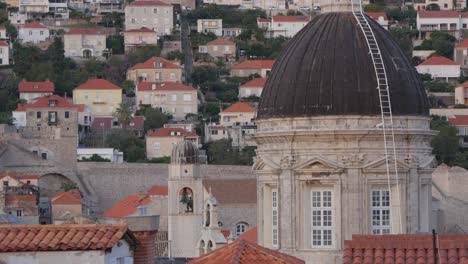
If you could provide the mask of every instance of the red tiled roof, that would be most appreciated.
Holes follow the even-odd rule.
[[[118,89],[122,89],[122,88],[116,85],[111,82],[104,79],[91,79],[77,87],[76,89],[80,89],[97,90],[103,90]]]
[[[197,136],[196,132],[192,130],[193,131],[188,131],[182,128],[159,128],[161,129],[148,131],[147,135],[145,136],[150,137],[167,137],[174,136],[187,137],[185,136],[193,137]],[[171,135],[172,131],[173,132],[176,134],[178,132],[181,134],[179,135]]]
[[[274,63],[275,63],[275,60],[247,60],[233,66],[232,69],[270,69],[272,68]]]
[[[112,248],[120,239],[126,239],[132,245],[136,245],[136,240],[127,228],[126,224],[80,224],[76,225],[4,225],[0,226],[0,252],[42,251],[61,251],[84,250],[104,250]]]
[[[310,18],[309,17],[301,16],[272,16],[272,22],[281,22],[285,23],[292,22],[309,22],[310,20]]]
[[[92,129],[96,130],[109,129],[113,128],[113,121],[117,119],[113,117],[95,117],[93,121],[92,128]],[[144,117],[140,116],[136,116],[134,117],[133,117],[128,125],[119,125],[119,127],[122,127],[128,129],[143,130],[144,128]],[[133,126],[131,125],[133,122]]]
[[[251,104],[243,102],[237,102],[222,111],[224,113],[233,112],[237,113],[238,112],[247,112],[254,113],[255,111],[255,109]]]
[[[408,234],[404,235],[353,235],[351,240],[345,241],[345,248],[343,254],[343,264],[362,263],[433,263],[434,253],[432,235],[418,234]],[[437,235],[438,249],[438,263],[467,263],[468,259],[468,235]]]
[[[75,28],[71,29],[67,32],[66,31],[65,35],[106,35],[106,33],[96,28]]]
[[[245,83],[240,86],[241,88],[248,87],[264,87],[264,86],[266,82],[266,78],[256,78],[254,79],[249,81]]]
[[[451,125],[458,126],[468,126],[468,115],[457,115],[453,118],[449,118],[448,121]]]
[[[433,56],[428,59],[417,66],[426,65],[460,65],[455,62],[445,57],[439,56]]]
[[[236,44],[232,41],[226,38],[220,38],[216,39],[207,43],[206,45],[208,46],[213,45],[234,45]]]
[[[24,80],[19,83],[18,88],[19,92],[51,92],[53,93],[55,88],[54,83],[49,81],[39,82],[31,82]]]
[[[5,178],[3,177],[9,176],[18,180],[35,180],[39,179],[40,175],[25,174],[13,173],[7,172],[9,173],[0,173],[0,179]]]
[[[256,226],[249,229],[245,232],[240,235],[239,234],[239,238],[244,239],[249,242],[257,244],[258,242],[257,230],[257,226]]]
[[[152,0],[136,0],[138,1],[134,1],[127,5],[130,6],[171,6],[171,4],[162,1]]]
[[[3,41],[0,41],[0,46],[9,46],[7,42]]]
[[[55,196],[51,198],[51,203],[54,204],[81,204],[81,193],[78,191],[80,190],[73,189],[75,190],[71,190],[64,192],[60,193]]]
[[[13,195],[9,194],[5,196],[5,202],[7,207],[11,207],[13,203],[14,204],[18,204],[18,202],[36,202],[37,200],[37,195]]]
[[[228,238],[229,237],[231,233],[230,230],[221,230],[221,232],[225,238]]]
[[[174,82],[141,82],[139,83],[138,84],[138,91],[152,91],[154,86],[154,90],[163,91],[196,91],[194,88],[180,83]]]
[[[26,109],[33,108],[74,108],[79,109],[79,106],[72,103],[66,99],[57,95],[48,95],[38,98],[35,102],[29,103],[27,104],[18,108],[17,111],[25,111]],[[50,99],[56,101],[55,105],[51,106],[49,104]]]
[[[217,200],[221,204],[242,204],[249,203],[253,204],[257,202],[257,190],[256,179],[226,179],[222,180],[208,179],[204,179],[203,184],[204,188],[209,191],[211,189],[212,194]]]
[[[159,57],[153,57],[144,62],[136,64],[129,69],[129,70],[140,69],[154,69],[155,67],[155,62],[158,61],[162,62],[162,68],[167,69],[180,69],[181,67],[173,62],[169,60]]]
[[[168,194],[168,186],[166,185],[156,185],[147,191],[148,195],[154,195],[167,196]]]
[[[265,18],[257,18],[257,22],[264,23],[268,23],[269,21],[269,19]]]
[[[447,10],[439,11],[425,11],[423,10],[418,12],[420,18],[454,18],[459,17],[462,12],[456,11]]]
[[[202,263],[205,264],[218,264],[222,263],[239,264],[264,263],[273,264],[304,264],[304,261],[277,251],[265,248],[258,245],[242,239],[239,239],[233,242],[190,261],[187,263],[192,264]]]
[[[468,48],[468,39],[465,39],[461,41],[456,47],[457,48]]]
[[[156,33],[156,32],[152,30],[145,27],[143,27],[139,29],[131,29],[124,32],[133,32],[148,33]]]
[[[48,29],[48,27],[43,24],[39,22],[32,22],[27,24],[22,28],[35,29]]]
[[[101,215],[101,217],[106,218],[124,218],[133,214],[137,211],[139,206],[145,205],[149,203],[152,199],[147,195],[141,196],[137,194],[133,194],[128,196],[116,204]]]
[[[386,20],[388,20],[387,16],[385,12],[366,12],[367,15],[375,20],[377,20],[380,18],[378,17],[382,17]]]

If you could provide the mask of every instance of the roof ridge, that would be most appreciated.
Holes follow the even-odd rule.
[[[240,259],[243,251],[246,245],[246,241],[243,239],[239,239],[239,241],[238,243],[240,244],[236,249],[235,253],[233,255],[230,263],[233,264],[240,264]]]

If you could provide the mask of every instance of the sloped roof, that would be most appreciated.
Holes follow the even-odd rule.
[[[245,232],[240,235],[239,234],[239,238],[244,239],[249,242],[257,244],[258,243],[258,239],[257,230],[258,232],[257,226],[256,226],[249,229]]]
[[[407,234],[403,235],[353,235],[351,240],[346,240],[344,244],[345,248],[343,252],[343,264],[362,263],[431,263],[434,257],[433,242],[432,235],[420,234]],[[467,263],[468,259],[468,235],[438,235],[436,239],[438,243],[438,253],[439,263]]]
[[[40,175],[31,174],[27,174],[15,173],[6,172],[4,173],[0,173],[0,179],[5,178],[3,177],[9,176],[15,179],[20,180],[35,180],[39,179]]]
[[[9,46],[7,42],[5,41],[0,41],[0,46],[4,46],[8,47]]]
[[[165,69],[180,69],[181,67],[173,62],[169,60],[159,57],[153,57],[144,62],[136,64],[129,69],[129,70],[140,69],[154,69],[155,67],[155,62],[158,61],[162,63],[162,68]]]
[[[133,214],[137,211],[139,206],[148,204],[151,200],[150,196],[144,195],[143,197],[137,194],[132,194],[120,201],[101,215],[101,217],[106,218],[123,218],[129,216]]]
[[[273,66],[275,62],[275,60],[247,60],[233,66],[232,69],[271,69]]]
[[[138,1],[134,1],[127,5],[130,6],[171,6],[171,4],[162,1],[154,0],[136,0]]]
[[[138,91],[153,91],[153,90],[153,86],[155,88],[154,90],[165,91],[197,91],[192,87],[188,86],[181,83],[173,82],[142,82],[138,83]]]
[[[23,28],[32,29],[48,29],[48,27],[43,24],[39,22],[36,21],[34,22],[29,23],[24,26],[23,27]]]
[[[137,241],[129,231],[125,224],[80,224],[76,225],[6,225],[0,226],[0,252],[42,251],[61,251],[84,250],[104,250],[112,248],[119,240],[124,239],[131,245],[136,245]]]
[[[213,195],[219,203],[224,204],[253,203],[257,203],[257,185],[256,179],[231,179],[227,180],[203,179],[203,185],[209,192],[210,188]]]
[[[97,28],[73,28],[66,32],[65,31],[65,35],[106,35],[106,33],[105,32],[100,30]]]
[[[207,43],[206,45],[208,46],[213,45],[235,45],[235,43],[227,38],[219,38],[217,39],[216,39]]]
[[[257,20],[257,22],[264,23],[268,23],[269,21],[270,20],[266,18],[262,18],[258,17]]]
[[[310,18],[309,17],[301,16],[272,16],[272,22],[279,22],[286,23],[290,22],[294,23],[301,22],[309,22],[310,20]]]
[[[141,27],[143,28],[135,29],[131,29],[124,32],[133,32],[148,33],[156,33],[155,31],[145,27]]]
[[[242,239],[239,239],[235,241],[190,261],[187,263],[192,264],[202,263],[205,264],[218,264],[222,263],[237,264],[268,263],[269,264],[304,264],[304,261],[277,251],[265,248],[258,245]]]
[[[433,56],[428,59],[417,66],[421,66],[440,65],[459,65],[458,63],[454,62],[454,61],[442,56]]]
[[[31,82],[24,80],[23,80],[19,83],[18,88],[19,92],[54,92],[55,87],[54,83],[49,81],[39,82]]]
[[[18,111],[25,111],[26,109],[35,108],[74,108],[78,109],[80,107],[79,106],[72,103],[66,99],[57,95],[47,95],[37,99],[36,101],[19,107]],[[57,101],[56,102],[53,106],[49,105],[49,104],[50,99],[51,100]]]
[[[160,129],[148,131],[147,135],[145,136],[150,137],[161,137],[178,136],[182,137],[189,136],[193,137],[197,136],[196,132],[192,130],[193,131],[188,131],[182,128],[160,128]],[[178,132],[181,134],[179,135],[171,135],[171,132],[177,133]]]
[[[71,190],[64,192],[60,193],[51,198],[51,203],[54,204],[81,204],[81,192],[80,194],[79,190],[73,189],[75,190]]]
[[[382,17],[386,20],[388,20],[387,16],[385,12],[366,12],[367,15],[375,20],[377,20],[380,18],[378,17]]]
[[[451,125],[458,126],[468,126],[468,115],[457,115],[453,118],[449,118],[448,121]]]
[[[463,12],[447,10],[435,11],[430,11],[420,10],[422,11],[418,11],[419,17],[422,18],[454,18],[459,17],[462,13]]]
[[[465,39],[461,41],[456,47],[457,48],[468,48],[468,39]]]
[[[222,111],[224,113],[235,112],[233,113],[242,112],[248,112],[252,113],[255,112],[255,109],[251,104],[243,102],[237,102]]]
[[[154,195],[167,196],[168,194],[168,186],[166,185],[156,185],[147,191],[148,195]]]
[[[118,86],[107,80],[103,79],[91,79],[78,86],[76,89],[91,90],[103,90],[122,89],[122,88]]]
[[[265,78],[256,78],[254,79],[249,81],[245,83],[240,86],[241,88],[248,87],[264,87],[267,79]]]

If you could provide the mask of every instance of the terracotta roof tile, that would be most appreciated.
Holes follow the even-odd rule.
[[[32,22],[27,24],[24,26],[23,27],[23,28],[32,29],[48,29],[48,27],[41,23],[36,21],[37,22]]]
[[[143,27],[139,29],[131,29],[124,32],[126,32],[130,33],[134,32],[143,33],[157,33],[153,30],[149,29],[145,27]]]
[[[188,86],[181,83],[173,82],[140,82],[138,85],[138,91],[150,91],[154,90],[165,91],[197,91],[192,87]]]
[[[458,126],[468,126],[468,115],[457,115],[453,118],[449,118],[448,121],[451,125]]]
[[[167,137],[171,136],[190,137],[196,137],[197,135],[195,131],[188,131],[182,128],[159,128],[161,129],[148,131],[147,135],[145,136],[150,137]],[[172,136],[171,133],[174,133]],[[178,136],[177,133],[180,133]]]
[[[76,89],[91,90],[109,90],[122,89],[122,88],[116,85],[111,82],[104,79],[90,79],[76,88]]]
[[[232,112],[236,113],[241,112],[248,112],[252,113],[255,112],[255,109],[251,104],[243,102],[237,102],[222,111],[224,113]]]
[[[0,46],[4,46],[8,47],[10,45],[5,41],[0,41]]]
[[[265,18],[259,18],[258,16],[257,21],[257,22],[264,23],[268,23],[269,21],[269,19]]]
[[[433,56],[428,59],[417,66],[430,65],[460,65],[458,64],[452,60],[449,59],[445,57],[439,56]]]
[[[256,226],[249,229],[245,232],[240,235],[239,234],[239,238],[244,239],[252,243],[253,243],[257,244],[258,242],[257,231],[258,233],[257,226]]]
[[[51,92],[53,93],[55,88],[54,83],[49,81],[39,82],[29,82],[25,80],[24,80],[19,83],[18,88],[19,92]]]
[[[101,217],[106,218],[124,218],[133,214],[137,211],[139,206],[148,204],[149,203],[151,199],[150,197],[146,195],[142,197],[137,194],[133,194],[128,196],[116,204],[101,215]]]
[[[0,237],[2,237],[0,244],[0,252],[37,251],[53,251],[76,250],[105,250],[111,248],[120,240],[126,238],[131,245],[135,245],[136,241],[133,236],[129,232],[126,225],[122,224],[108,224],[104,225],[92,224],[86,224],[82,225],[6,225],[0,226]],[[100,232],[96,231],[103,230]]]
[[[81,204],[81,200],[82,196],[79,190],[73,189],[75,190],[71,190],[64,192],[60,193],[55,196],[51,198],[51,203],[54,204]]]
[[[235,45],[235,43],[227,38],[219,38],[217,39],[216,39],[207,43],[206,45],[208,46],[213,45]]]
[[[203,185],[206,190],[211,190],[214,197],[222,204],[252,203],[257,203],[257,194],[256,179],[247,179],[217,180],[203,179]]]
[[[208,264],[217,264],[221,263],[240,264],[262,263],[275,264],[304,264],[304,261],[288,255],[269,249],[260,246],[243,239],[239,239],[234,242],[187,262],[190,264],[195,264],[199,263]]]
[[[168,194],[168,186],[166,185],[156,185],[147,191],[148,195],[154,195],[167,196]]]
[[[247,60],[233,66],[232,69],[270,69],[272,68],[274,63],[275,63],[275,60]]]
[[[468,39],[465,39],[461,41],[456,47],[457,48],[468,48]]]
[[[455,18],[460,16],[461,15],[463,16],[462,12],[456,11],[445,10],[441,11],[425,11],[423,10],[418,12],[420,18]]]
[[[39,179],[40,175],[29,174],[15,173],[7,172],[9,173],[0,173],[0,179],[2,179],[4,177],[9,176],[18,180],[35,180]]]
[[[301,16],[272,16],[272,22],[280,22],[284,23],[293,22],[309,22],[310,20],[310,18],[309,17]]]
[[[171,4],[162,1],[154,0],[136,0],[138,1],[134,1],[127,5],[130,6],[171,6]]]
[[[66,31],[65,35],[106,35],[106,33],[104,31],[100,30],[97,28],[75,28],[71,29],[67,32]]]
[[[57,95],[48,95],[39,98],[34,102],[26,104],[26,105],[18,107],[17,111],[24,111],[31,108],[35,109],[36,108],[74,108],[79,109],[79,106],[72,103],[68,100],[64,98]],[[55,101],[55,105],[49,105],[49,104],[50,99],[51,100]]]
[[[161,62],[162,64],[162,68],[165,69],[181,69],[181,67],[172,61],[159,57],[153,57],[144,62],[136,64],[129,69],[129,70],[140,69],[155,69],[156,67],[155,62]]]
[[[366,12],[367,15],[375,20],[377,20],[380,18],[378,17],[382,17],[386,20],[388,20],[387,16],[385,12]]]
[[[249,87],[264,87],[266,82],[266,78],[256,78],[254,79],[249,81],[241,85],[240,88]]]
[[[345,248],[343,252],[343,264],[360,263],[432,263],[434,251],[433,246],[432,235],[424,235],[411,234],[407,235],[353,235],[352,240],[345,241]],[[461,263],[464,253],[468,248],[468,235],[438,235],[437,238],[438,241],[439,263]]]

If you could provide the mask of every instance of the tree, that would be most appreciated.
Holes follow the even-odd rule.
[[[407,57],[407,58],[411,58],[412,56],[413,47],[412,38],[418,34],[417,30],[411,30],[411,29],[407,27],[404,27],[400,28],[392,28],[388,31],[403,51]]]
[[[175,50],[170,52],[165,55],[165,58],[169,60],[178,60],[182,63],[180,64],[184,64],[185,60],[185,58],[184,54],[177,50]]]
[[[106,48],[112,50],[112,54],[124,54],[124,37],[119,35],[110,35],[112,36],[108,36],[106,40]]]
[[[251,147],[247,147],[242,150],[237,149],[232,147],[232,141],[227,139],[221,139],[207,144],[207,148],[208,160],[210,164],[227,165],[253,165],[253,158],[255,155],[255,148]]]
[[[123,88],[124,94],[128,97],[134,97],[135,95],[135,85],[133,81],[131,80],[125,80],[124,82],[123,80],[121,87]]]
[[[431,124],[431,129],[439,131],[438,133],[433,139],[431,143],[433,149],[433,153],[438,161],[443,163],[452,164],[456,157],[459,150],[459,147],[457,135],[457,129],[444,120],[439,117],[433,117]]]
[[[142,156],[145,157],[145,152],[144,141],[135,136],[132,132],[125,130],[117,130],[107,136],[105,140],[106,146],[120,150],[124,153],[124,159],[129,162],[134,162],[140,160]]]
[[[209,82],[213,82],[217,80],[218,78],[218,73],[216,68],[215,67],[207,66],[197,66],[193,68],[192,75],[192,80],[194,84],[194,85],[198,85],[202,83]]]
[[[147,107],[143,112],[144,118],[145,116],[145,121],[144,126],[146,131],[153,129],[157,129],[163,127],[163,125],[167,123],[168,119],[167,115],[156,109],[149,107]]]
[[[93,154],[92,156],[88,158],[84,157],[80,160],[77,161],[81,162],[110,162],[110,160],[102,157],[101,156],[97,154]]]
[[[160,51],[159,47],[155,46],[146,46],[142,47],[138,47],[130,52],[127,56],[127,60],[129,65],[134,65],[134,64],[143,62],[155,56],[160,56]]]
[[[123,101],[115,111],[114,116],[116,117],[120,124],[122,124],[124,129],[126,129],[126,128],[131,121],[132,119],[132,114],[131,105],[128,103],[124,102]]]

